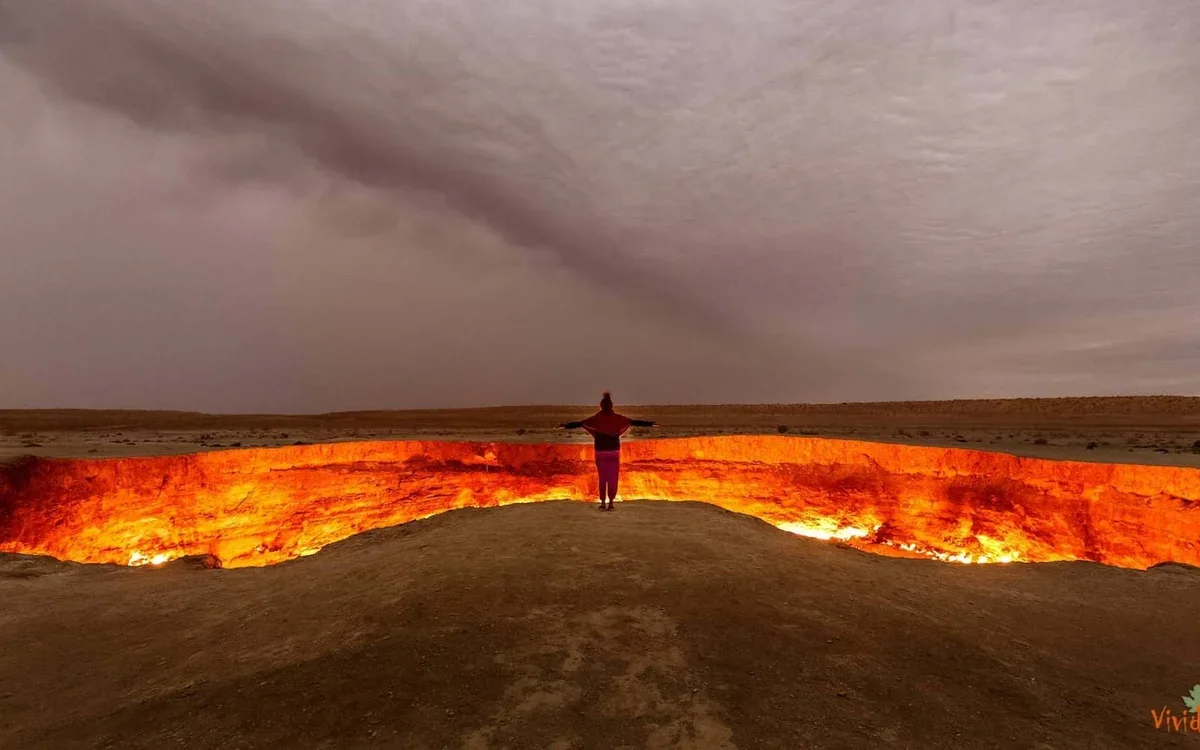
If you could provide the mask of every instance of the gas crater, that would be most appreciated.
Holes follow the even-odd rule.
[[[975,451],[778,436],[728,436],[627,442],[623,450],[621,497],[651,500],[700,501],[759,518],[784,530],[881,554],[963,563],[994,563],[1084,560],[1139,570],[1170,561],[1200,566],[1200,469],[1053,461]],[[198,554],[226,568],[269,565],[310,554],[359,532],[404,523],[454,509],[553,500],[591,501],[595,485],[590,445],[402,441],[341,443],[157,457],[92,460],[30,459],[0,468],[0,551],[47,556],[76,562],[150,566]]]

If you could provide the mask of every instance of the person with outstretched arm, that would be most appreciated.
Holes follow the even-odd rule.
[[[653,421],[631,419],[614,411],[610,392],[604,392],[600,405],[600,411],[584,420],[560,424],[557,428],[568,429],[576,429],[581,428],[586,430],[594,437],[595,461],[598,473],[599,485],[600,510],[613,510],[613,502],[617,494],[620,462],[620,438],[631,426],[646,427],[654,427],[658,424]]]

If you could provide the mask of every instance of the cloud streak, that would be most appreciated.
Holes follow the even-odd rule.
[[[1191,135],[1200,121],[1199,12],[1182,0],[1139,9],[1118,0],[1058,4],[930,1],[881,11],[871,3],[750,0],[739,12],[717,2],[532,2],[516,8],[474,0],[390,3],[249,2],[0,0],[0,83],[13,103],[0,118],[8,162],[0,187],[13,195],[0,242],[29,249],[0,293],[5,314],[32,288],[45,305],[75,293],[46,282],[42,255],[84,270],[100,256],[141,270],[148,288],[212,257],[201,236],[244,244],[243,263],[284,301],[272,309],[253,296],[232,301],[246,355],[220,343],[221,357],[240,357],[244,370],[222,382],[152,387],[154,405],[290,409],[470,403],[569,400],[574,388],[627,387],[647,400],[806,400],[1200,390],[1194,363],[1178,353],[1197,350],[1198,329],[1172,323],[1197,317],[1200,147]],[[81,329],[67,316],[37,336],[0,329],[3,339],[28,346],[32,364],[6,376],[15,406],[54,399],[99,406],[130,371],[120,363],[149,353],[112,330],[89,332],[114,353],[99,382],[69,376],[32,389]],[[373,326],[351,308],[328,314],[321,300],[351,301],[367,267],[401,296],[366,305],[376,317],[407,310],[450,310],[432,330],[395,333],[394,348],[419,355],[420,363],[338,340],[338,331]],[[494,374],[486,388],[445,385],[464,353],[487,350]],[[454,329],[453,316],[491,320],[511,343],[497,348]],[[100,233],[67,232],[62,215],[107,206]],[[191,311],[194,337],[221,342],[220,316]],[[407,370],[403,395],[362,384],[357,367],[383,383]],[[264,384],[284,370],[304,375],[285,398]],[[166,250],[158,256],[119,249],[149,234]],[[197,301],[224,283],[216,270],[194,282]],[[651,374],[611,364],[630,360],[656,363]],[[324,272],[310,276],[289,266],[299,258]],[[162,373],[198,366],[183,354]],[[290,329],[286,317],[310,321],[306,334]],[[327,372],[333,350],[347,372]]]

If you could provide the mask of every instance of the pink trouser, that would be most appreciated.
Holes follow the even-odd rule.
[[[595,459],[599,480],[599,497],[602,502],[606,499],[613,500],[617,496],[620,461],[620,450],[611,451],[595,451]]]

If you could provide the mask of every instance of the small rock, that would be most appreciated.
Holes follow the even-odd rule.
[[[211,554],[202,554],[198,555],[189,555],[178,559],[175,564],[183,567],[195,569],[218,569],[222,567],[220,559]]]

